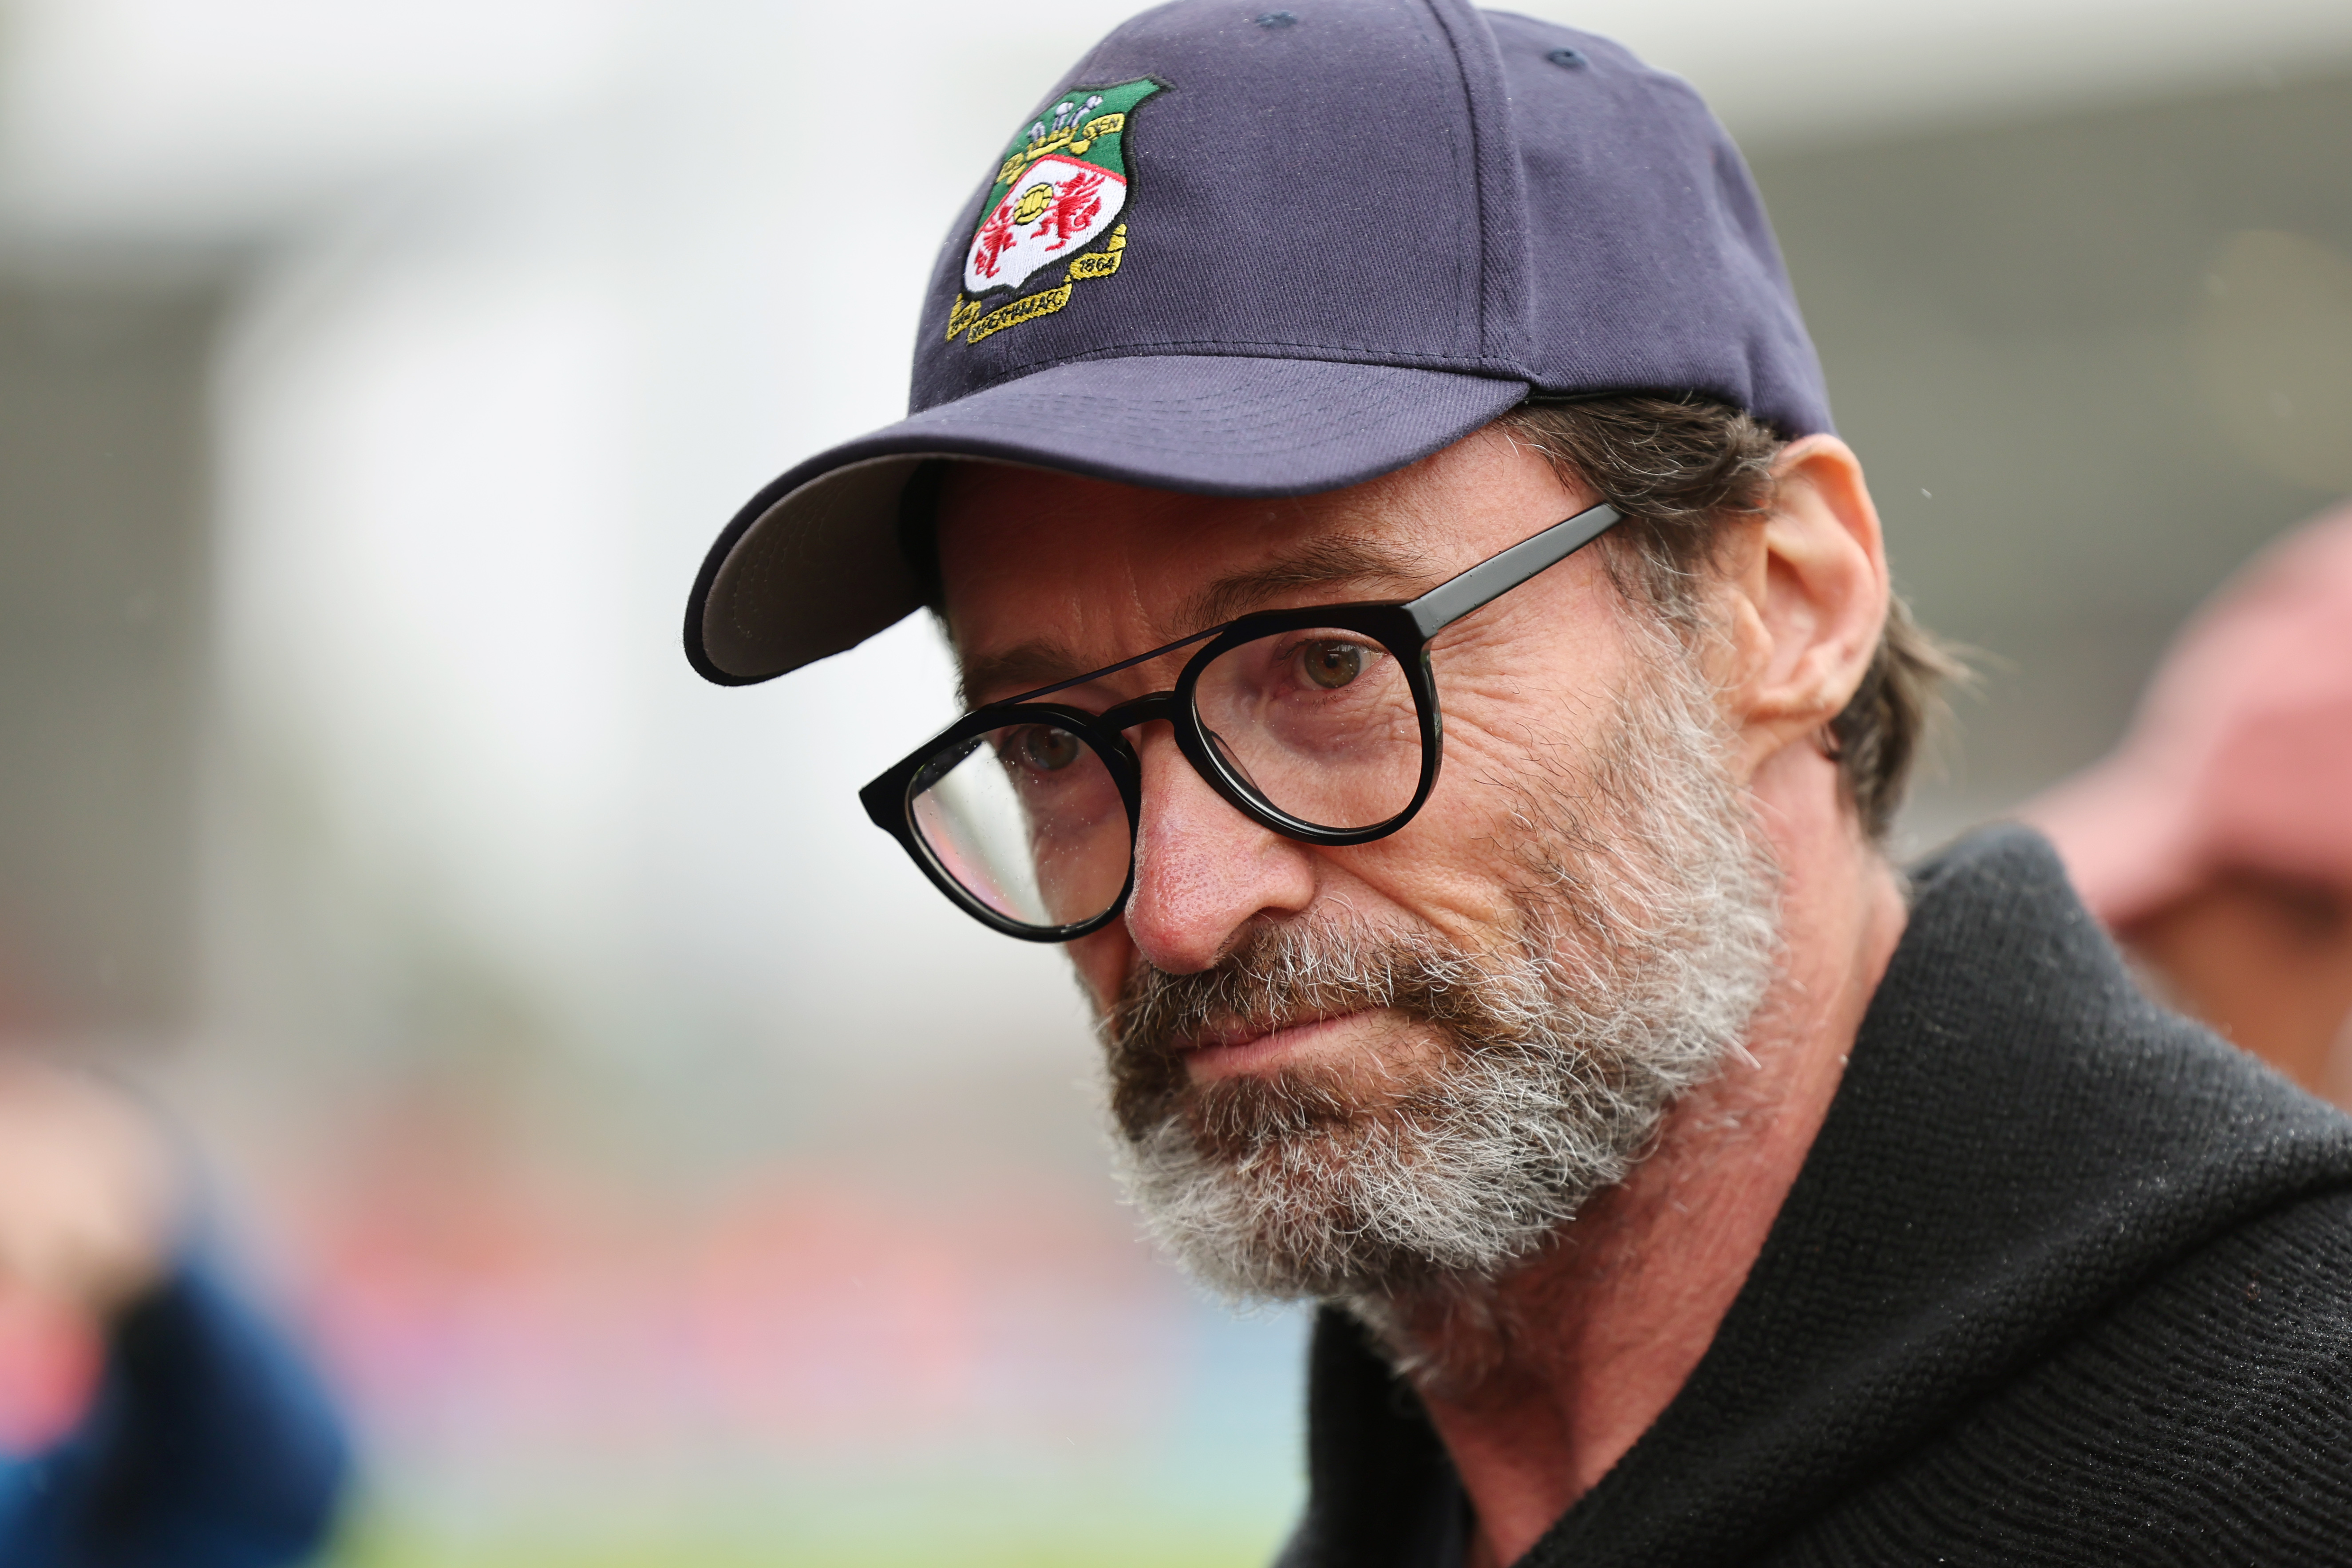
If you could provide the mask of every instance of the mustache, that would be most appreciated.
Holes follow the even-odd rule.
[[[1113,1118],[1129,1140],[1140,1140],[1173,1109],[1197,1098],[1213,1138],[1232,1098],[1265,1099],[1244,1086],[1220,1085],[1196,1094],[1182,1060],[1185,1049],[1210,1034],[1259,1034],[1349,1013],[1387,1010],[1431,1026],[1463,1050],[1478,1050],[1510,1035],[1479,1004],[1483,967],[1474,956],[1423,932],[1372,931],[1355,921],[1267,921],[1253,929],[1213,968],[1180,975],[1140,963],[1101,1026],[1109,1067]],[[1350,1101],[1309,1076],[1291,1070],[1275,1082],[1281,1120],[1306,1126],[1348,1119]],[[1262,1121],[1263,1106],[1249,1120]]]

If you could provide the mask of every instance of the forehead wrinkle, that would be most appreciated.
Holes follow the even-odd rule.
[[[1223,576],[1183,600],[1180,614],[1166,625],[1171,636],[1223,624],[1262,605],[1265,601],[1293,589],[1351,584],[1404,589],[1417,585],[1426,571],[1425,553],[1392,542],[1363,534],[1339,533],[1311,540],[1278,552],[1266,563]]]
[[[1394,589],[1402,596],[1419,587],[1428,574],[1426,552],[1388,539],[1360,532],[1335,532],[1286,547],[1264,563],[1223,575],[1181,599],[1173,614],[1153,613],[1148,571],[1132,556],[1123,563],[1121,593],[1137,625],[1153,626],[1152,640],[1166,641],[1233,620],[1280,595],[1298,588],[1357,584],[1368,593]],[[1105,657],[1079,652],[1066,641],[1045,637],[1028,639],[1010,648],[960,662],[959,701],[972,708],[979,693],[1029,689],[1131,656],[1140,648],[1116,649]]]

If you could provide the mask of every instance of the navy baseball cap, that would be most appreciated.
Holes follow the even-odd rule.
[[[1692,89],[1604,38],[1450,0],[1177,1],[1133,18],[1097,45],[991,157],[982,186],[954,221],[929,285],[914,359],[909,417],[803,461],[754,495],[713,544],[692,591],[684,638],[694,668],[722,685],[761,682],[854,646],[921,606],[924,592],[901,544],[900,510],[910,476],[930,458],[977,458],[1034,466],[1151,488],[1225,496],[1302,495],[1359,484],[1441,449],[1529,397],[1702,393],[1745,408],[1791,437],[1832,427],[1825,388],[1758,194],[1738,152]]]

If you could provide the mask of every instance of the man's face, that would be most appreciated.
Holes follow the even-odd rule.
[[[1482,436],[1391,476],[1347,490],[1289,500],[1225,500],[1145,490],[1053,473],[994,466],[959,466],[943,499],[940,547],[949,619],[972,706],[1102,666],[1249,610],[1410,596],[1588,505],[1537,456]],[[1163,723],[1130,734],[1145,773],[1136,889],[1124,921],[1073,945],[1073,958],[1097,1009],[1108,1008],[1139,962],[1178,974],[1207,969],[1250,922],[1341,904],[1366,921],[1409,919],[1457,940],[1474,940],[1507,914],[1509,793],[1496,783],[1525,777],[1533,740],[1577,748],[1592,742],[1632,654],[1600,566],[1590,552],[1537,578],[1444,635],[1435,654],[1445,726],[1444,769],[1428,806],[1399,834],[1366,846],[1335,849],[1303,846],[1247,822],[1191,770]],[[1265,1040],[1205,1047],[1187,1058],[1195,1080],[1316,1060],[1340,1068],[1414,1048],[1391,1019],[1362,1018]],[[1092,710],[1172,684],[1188,649],[1055,698]]]
[[[1388,838],[1344,848],[1301,845],[1246,820],[1192,769],[1163,722],[1130,732],[1143,774],[1133,894],[1122,920],[1070,946],[1111,1051],[1114,1110],[1137,1160],[1139,1196],[1192,1264],[1234,1289],[1277,1295],[1378,1290],[1501,1266],[1622,1170],[1669,1097],[1736,1041],[1769,968],[1769,875],[1750,850],[1706,686],[1689,652],[1622,597],[1587,551],[1445,631],[1432,649],[1446,747],[1436,791],[1414,820]],[[1354,489],[1291,500],[1222,500],[1150,491],[1024,468],[960,465],[941,497],[940,553],[949,623],[974,706],[1077,675],[1254,609],[1409,597],[1591,503],[1534,453],[1487,432]],[[1172,684],[1188,649],[1055,696],[1095,710]],[[1453,1207],[1454,1228],[1339,1243],[1379,1229],[1382,1212]],[[1503,1234],[1480,1215],[1519,1214]],[[1464,1161],[1489,1131],[1503,1142]]]

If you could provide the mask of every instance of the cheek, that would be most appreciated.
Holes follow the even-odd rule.
[[[1107,1015],[1124,987],[1135,958],[1135,951],[1122,922],[1117,921],[1102,930],[1065,947],[1091,1008],[1098,1018]]]
[[[1568,580],[1556,585],[1557,592],[1528,597],[1465,637],[1441,644],[1433,654],[1432,669],[1444,715],[1447,768],[1551,766],[1565,751],[1571,772],[1604,731],[1634,656],[1619,608],[1592,584]]]
[[[1482,756],[1460,769],[1452,744],[1435,795],[1411,824],[1391,837],[1352,848],[1325,852],[1342,875],[1326,878],[1326,894],[1350,904],[1378,923],[1380,905],[1391,906],[1410,921],[1462,945],[1482,946],[1492,940],[1494,927],[1513,918],[1512,892],[1526,879],[1521,850],[1527,836],[1509,768],[1488,766]]]
[[[1563,660],[1535,667],[1491,647],[1469,650],[1439,675],[1445,751],[1439,783],[1424,814],[1516,810],[1520,795],[1530,790],[1579,791],[1617,717],[1616,691],[1621,671]]]
[[[1475,943],[1490,939],[1494,927],[1517,916],[1511,897],[1529,875],[1526,850],[1539,826],[1527,819],[1526,795],[1558,793],[1571,803],[1581,795],[1591,756],[1612,720],[1612,705],[1582,687],[1536,683],[1473,666],[1443,690],[1445,707],[1444,763],[1435,792],[1414,821],[1391,838],[1334,855],[1370,892],[1452,939]]]

